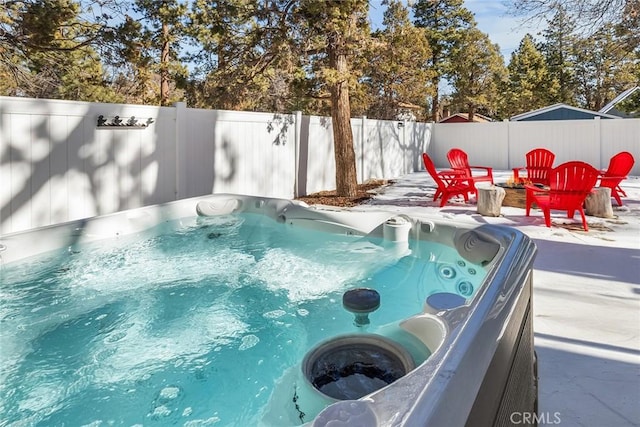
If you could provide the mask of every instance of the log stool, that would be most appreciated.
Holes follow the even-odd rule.
[[[614,218],[611,200],[611,189],[606,187],[595,187],[587,197],[585,201],[585,214],[587,215],[605,218]]]
[[[491,185],[492,186],[477,186],[477,212],[484,216],[491,216],[496,217],[500,216],[501,206],[506,193],[504,189],[500,187]]]

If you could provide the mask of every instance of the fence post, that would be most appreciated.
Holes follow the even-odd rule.
[[[407,138],[407,127],[408,121],[403,117],[402,134],[402,143],[400,148],[400,152],[403,153],[403,159],[404,157],[403,166],[403,175],[408,173],[407,161],[406,157],[407,157],[406,153],[412,151],[408,149]],[[414,161],[411,159],[411,163]]]
[[[594,133],[596,140],[597,138],[597,143],[600,148],[599,153],[599,164],[597,168],[599,170],[603,168],[603,149],[601,129],[601,118],[595,115],[594,120]]]
[[[186,144],[188,139],[187,128],[187,122],[186,118],[187,112],[187,107],[186,102],[177,102],[174,104],[175,110],[175,138],[174,142],[175,154],[175,184],[174,195],[176,201],[183,197],[185,193],[184,189],[182,189],[183,181],[181,176],[185,159],[185,149],[184,144]]]
[[[507,139],[506,143],[507,147],[507,168],[511,168],[511,160],[510,147],[511,143],[510,132],[510,123],[509,119],[503,119],[503,123],[507,126],[507,130],[506,135],[507,133]]]
[[[305,171],[302,170],[301,158],[302,154],[301,146],[301,137],[302,115],[302,111],[296,111],[292,114],[294,114],[294,182],[294,197],[300,197],[300,173],[306,173],[306,161],[305,164]]]
[[[364,182],[365,170],[364,172],[365,164],[365,144],[366,134],[367,116],[362,116],[361,119],[360,145],[360,165],[359,182],[362,183]]]

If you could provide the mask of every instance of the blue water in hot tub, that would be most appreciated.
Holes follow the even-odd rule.
[[[166,223],[140,235],[74,247],[2,266],[0,277],[0,426],[54,426],[145,425],[224,426],[257,425],[278,379],[320,341],[340,334],[356,332],[352,315],[342,308],[342,292],[355,287],[373,287],[381,294],[381,307],[370,315],[369,331],[422,312],[426,297],[435,292],[456,292],[468,299],[473,296],[486,271],[459,258],[454,249],[437,243],[413,240],[405,251],[382,241],[292,227],[260,215],[246,214],[206,218],[192,218]]]

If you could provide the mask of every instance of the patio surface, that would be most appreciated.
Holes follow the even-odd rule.
[[[480,224],[498,224],[516,227],[535,241],[539,250],[534,265],[534,284],[533,300],[535,343],[539,367],[539,415],[546,417],[547,425],[609,427],[640,426],[640,177],[630,177],[621,185],[629,197],[623,199],[624,206],[617,207],[614,200],[614,219],[587,217],[590,232],[583,232],[579,213],[574,220],[566,219],[566,213],[552,210],[552,228],[545,227],[541,210],[532,210],[530,217],[526,217],[524,209],[503,206],[500,217],[484,217],[476,213],[475,199],[466,204],[459,197],[441,209],[432,199],[436,186],[427,172],[416,172],[397,179],[394,183],[379,190],[374,198],[353,210],[386,209],[408,214],[460,220]],[[494,182],[506,182],[512,171],[494,171]]]

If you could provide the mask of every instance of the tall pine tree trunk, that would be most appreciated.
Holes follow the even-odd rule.
[[[353,137],[350,119],[351,117],[348,81],[346,77],[348,73],[347,56],[341,51],[342,43],[342,38],[339,34],[329,38],[328,52],[330,63],[330,67],[336,71],[339,78],[330,85],[331,101],[331,109],[334,143],[334,151],[336,171],[336,187],[338,196],[353,197],[357,195],[357,181],[355,155],[353,143]]]
[[[439,116],[439,84],[440,78],[436,76],[432,81],[434,92],[432,103],[431,114],[431,119],[434,123],[439,121]]]
[[[169,38],[169,28],[168,24],[164,23],[162,25],[162,45],[160,61],[160,105],[164,106],[168,105],[169,93],[169,71],[168,73],[170,47]]]
[[[473,122],[474,121],[475,113],[475,107],[472,105],[470,105],[469,104],[467,114],[468,112],[468,120],[469,122]]]

